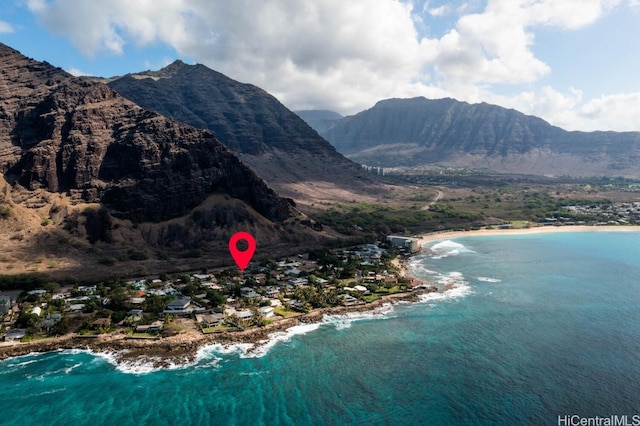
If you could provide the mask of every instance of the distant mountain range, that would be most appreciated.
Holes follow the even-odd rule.
[[[158,71],[147,71],[107,80],[108,85],[127,98],[141,106],[195,127],[210,130],[223,144],[236,153],[261,177],[281,194],[302,203],[343,197],[350,200],[358,194],[369,191],[380,191],[373,176],[362,171],[360,167],[337,152],[333,146],[320,136],[297,115],[286,108],[277,99],[258,87],[238,82],[202,65],[188,65],[179,60]]]
[[[367,165],[388,167],[401,166],[427,166],[458,167],[508,173],[548,175],[640,177],[640,132],[615,132],[609,131],[587,132],[567,131],[554,126],[539,118],[486,103],[470,104],[452,99],[431,100],[419,97],[410,99],[392,99],[380,101],[370,109],[334,122],[327,128],[318,128],[319,132],[341,152],[353,160]]]

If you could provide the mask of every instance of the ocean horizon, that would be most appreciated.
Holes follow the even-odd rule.
[[[386,305],[374,311],[339,315],[326,315],[321,323],[301,325],[275,334],[262,344],[210,345],[200,349],[195,363],[157,370],[148,360],[117,365],[112,355],[73,350],[28,355],[0,361],[0,405],[6,425],[69,424],[299,425],[309,424],[452,425],[557,424],[565,415],[586,418],[627,415],[630,422],[640,413],[640,283],[640,232],[560,232],[539,234],[462,237],[431,242],[408,263],[413,274],[450,291],[422,295],[420,302]]]

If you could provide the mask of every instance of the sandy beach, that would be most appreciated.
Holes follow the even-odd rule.
[[[579,225],[577,226],[546,226],[518,229],[485,229],[470,231],[446,231],[419,235],[418,238],[420,245],[436,241],[465,237],[507,235],[518,235],[542,233],[569,232],[636,232],[640,231],[640,226],[595,226]]]

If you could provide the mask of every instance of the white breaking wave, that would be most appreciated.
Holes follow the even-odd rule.
[[[137,375],[146,374],[161,370],[175,370],[184,369],[193,365],[193,363],[175,363],[169,362],[165,359],[160,357],[144,357],[128,360],[118,360],[115,364],[117,370],[124,373]],[[161,367],[156,366],[158,362],[163,364]]]
[[[442,292],[437,292],[424,294],[419,296],[420,303],[431,302],[429,306],[434,307],[438,305],[433,302],[454,300],[460,298],[467,296],[473,293],[473,289],[469,286],[465,284],[460,284],[454,287]]]
[[[440,274],[436,283],[445,288],[445,290],[441,292],[436,292],[419,295],[420,303],[431,302],[430,306],[432,307],[437,306],[432,302],[441,301],[446,301],[461,298],[473,293],[473,289],[465,278],[462,273],[453,271],[447,274]]]
[[[270,334],[268,339],[261,341],[248,351],[240,356],[244,358],[259,358],[265,356],[269,351],[272,348],[277,344],[291,341],[292,338],[297,335],[302,335],[318,329],[322,325],[319,323],[314,323],[312,324],[304,324],[295,326],[281,332],[277,332]]]
[[[413,274],[418,277],[425,277],[428,275],[436,275],[439,273],[436,271],[432,270],[425,267],[423,263],[417,262],[411,262],[408,266],[412,273]]]
[[[142,357],[131,359],[119,359],[115,352],[96,352],[92,350],[74,349],[75,353],[86,353],[94,356],[96,360],[100,360],[105,361],[114,366],[115,369],[123,373],[138,375],[151,373],[155,371],[166,370],[174,370],[183,369],[194,365],[194,363],[176,363],[170,362],[166,359],[161,357]],[[126,352],[125,349],[119,353]]]
[[[462,244],[458,243],[448,240],[436,244],[431,247],[430,250],[432,254],[431,257],[433,259],[441,259],[446,257],[459,255],[465,253],[474,253],[474,251],[466,247]]]
[[[25,366],[30,364],[35,363],[39,361],[38,359],[32,359],[34,360],[25,361],[13,364],[13,363],[8,364],[7,367],[20,367]]]
[[[370,311],[356,312],[352,312],[340,315],[324,315],[322,324],[334,326],[338,330],[351,327],[352,323],[356,321],[378,319],[383,319],[392,317],[395,312],[394,306],[390,303],[385,303],[380,307]]]
[[[78,367],[82,366],[84,364],[81,362],[79,363],[77,363],[69,367],[68,367],[64,370],[66,375],[67,374],[68,374],[73,370]]]
[[[292,327],[284,331],[275,332],[270,334],[268,338],[254,344],[250,343],[237,343],[225,345],[220,343],[206,345],[198,350],[197,360],[209,359],[217,354],[224,355],[236,354],[241,358],[259,358],[265,356],[276,344],[290,341],[295,336],[302,335],[316,330],[323,324],[319,323],[303,324]]]
[[[495,283],[499,283],[503,280],[500,279],[487,277],[477,277],[476,279],[479,281],[484,282]]]

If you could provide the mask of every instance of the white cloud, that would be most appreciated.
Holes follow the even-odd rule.
[[[9,23],[2,21],[0,21],[0,33],[12,33],[14,32],[14,28]]]
[[[432,16],[442,16],[446,15],[450,13],[450,6],[448,5],[443,5],[435,8],[429,9],[426,11]]]
[[[640,92],[635,92],[602,96],[591,100],[581,107],[578,111],[578,115],[582,121],[577,128],[587,130],[600,130],[615,129],[621,131],[635,131],[639,130],[638,123],[638,110],[640,107]]]
[[[73,67],[68,68],[66,71],[74,76],[78,77],[79,76],[89,76],[93,75],[89,73],[83,71],[78,68],[71,66]]]
[[[627,119],[614,120],[602,106],[617,101],[631,103],[635,98],[614,97],[583,103],[579,91],[563,93],[550,87],[536,88],[508,99],[491,93],[492,84],[535,84],[550,73],[552,67],[533,54],[536,30],[546,26],[568,31],[590,25],[622,0],[489,0],[484,7],[473,1],[430,8],[428,1],[416,11],[408,0],[328,0],[304,2],[297,0],[234,0],[111,0],[107,2],[91,2],[83,0],[29,0],[29,6],[46,28],[69,38],[87,57],[104,53],[123,55],[128,45],[143,46],[160,43],[173,47],[180,56],[191,58],[238,80],[255,84],[269,91],[291,108],[326,108],[352,113],[369,107],[382,98],[407,96],[452,97],[473,102],[486,101],[519,108],[524,112],[538,114],[552,122],[568,125],[584,123],[588,114],[606,124],[622,125]],[[416,26],[428,25],[427,21],[444,15],[460,17],[439,39],[422,36]],[[639,0],[628,0],[628,6]]]

